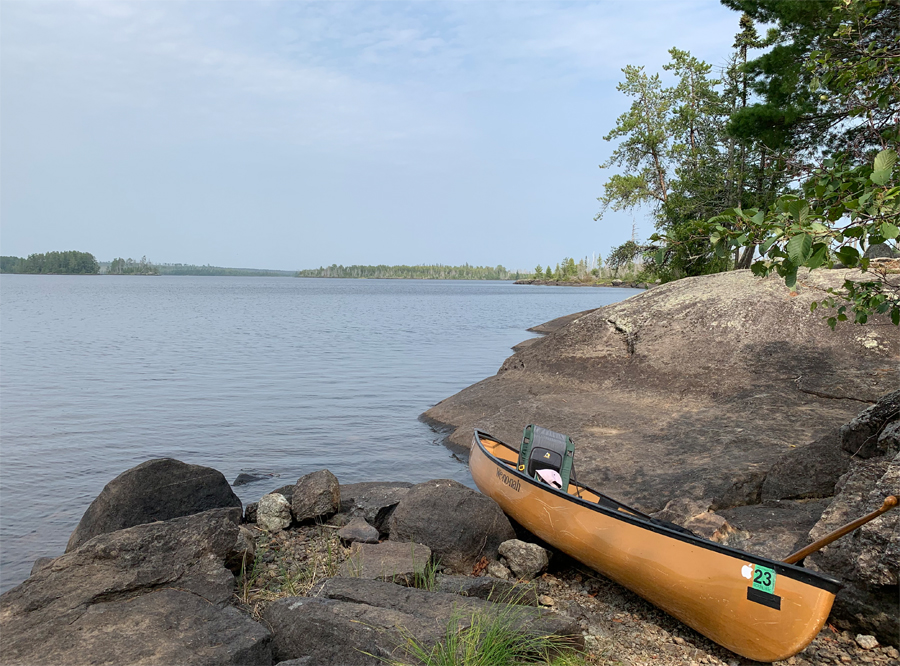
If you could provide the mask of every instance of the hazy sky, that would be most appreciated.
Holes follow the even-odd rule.
[[[670,47],[679,46],[719,67],[726,61],[740,17],[712,0],[642,0],[586,2],[207,2],[108,2],[1,0],[0,13],[0,249],[4,255],[71,249],[93,252],[99,260],[146,255],[152,261],[289,269],[333,264],[490,264],[522,269],[607,250],[629,238],[634,220],[643,239],[653,227],[642,215],[616,214],[594,223],[604,173],[597,168],[613,147],[602,139],[629,103],[615,88],[626,63],[659,72]]]

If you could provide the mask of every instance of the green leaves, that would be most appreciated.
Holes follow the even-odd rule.
[[[884,222],[881,226],[881,236],[887,240],[891,240],[897,238],[900,233],[900,228],[896,225],[892,223],[888,222]]]
[[[859,262],[860,254],[858,250],[851,246],[844,246],[836,250],[835,254],[843,265],[847,267],[854,267]]]
[[[890,149],[886,149],[878,153],[874,160],[874,164],[873,165],[874,171],[889,171],[897,161],[898,158],[897,153]]]
[[[798,265],[804,265],[812,253],[812,237],[805,233],[802,233],[790,238],[786,245],[786,249],[788,256],[792,262]]]

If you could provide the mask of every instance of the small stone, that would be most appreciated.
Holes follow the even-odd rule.
[[[536,544],[524,542],[516,538],[502,542],[499,546],[499,552],[508,562],[508,567],[518,578],[530,580],[546,568],[549,562],[549,554],[547,550]]]
[[[504,580],[508,580],[511,574],[508,568],[499,562],[489,562],[487,569],[487,575]]]
[[[551,597],[547,595],[539,595],[538,602],[542,605],[551,607],[556,605],[555,600]]]
[[[379,533],[377,529],[362,518],[356,517],[351,520],[337,532],[338,537],[346,543],[360,542],[370,544],[378,543],[379,539]]]
[[[291,514],[291,506],[281,494],[275,493],[271,493],[262,497],[258,503],[256,521],[258,526],[262,529],[271,532],[278,532],[290,526],[292,521]]]
[[[890,658],[895,659],[900,659],[900,652],[895,647],[891,646],[887,646],[882,649]]]
[[[851,663],[852,661],[851,657],[845,654],[840,656],[840,660],[844,663]]]
[[[862,648],[866,650],[871,650],[878,647],[879,643],[875,637],[871,635],[867,635],[860,634],[855,637],[856,643]]]
[[[683,645],[685,642],[684,638],[678,637],[677,636],[673,639],[675,643],[679,645]]]

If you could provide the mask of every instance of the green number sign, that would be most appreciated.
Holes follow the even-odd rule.
[[[776,577],[776,573],[774,570],[757,564],[754,566],[753,581],[752,588],[768,593],[774,593],[774,589]]]

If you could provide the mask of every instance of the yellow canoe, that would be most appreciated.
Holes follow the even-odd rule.
[[[760,661],[784,660],[804,649],[822,629],[841,583],[836,579],[803,568],[740,551],[669,527],[588,487],[570,482],[567,493],[535,480],[516,470],[519,451],[476,429],[468,462],[477,488],[497,502],[504,512],[536,536],[627,588],[715,642],[744,657]]]

